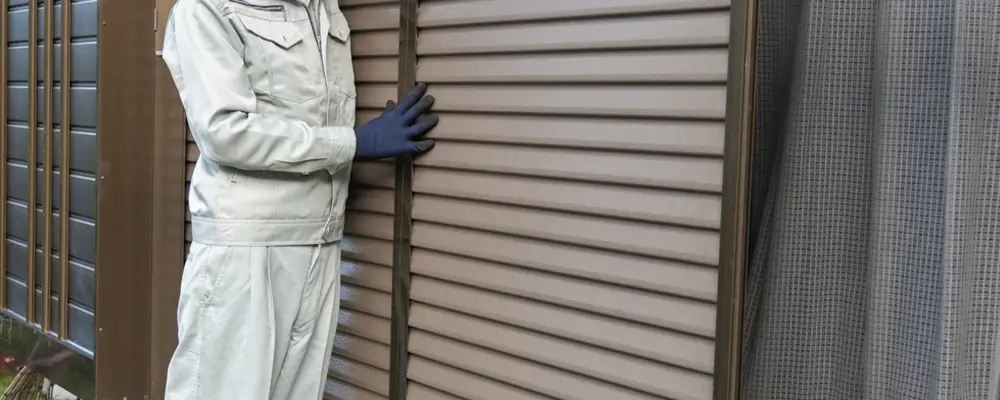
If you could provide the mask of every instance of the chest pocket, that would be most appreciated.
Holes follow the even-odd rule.
[[[319,63],[320,57],[313,40],[308,42],[298,26],[302,22],[275,21],[237,13],[240,22],[249,33],[244,58],[256,92],[295,103],[301,103],[318,97],[322,83],[322,67]]]
[[[331,105],[330,115],[336,116],[338,125],[353,126],[355,121],[356,95],[355,75],[352,61],[351,50],[350,29],[347,21],[341,11],[337,10],[327,14],[330,24],[327,47],[327,61],[329,69],[329,80],[333,87],[335,100]]]

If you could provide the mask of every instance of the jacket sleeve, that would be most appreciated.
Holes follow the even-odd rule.
[[[203,157],[218,164],[245,170],[261,170],[306,173],[322,170],[335,170],[353,161],[356,143],[353,129],[349,127],[312,127],[302,122],[256,113],[257,100],[242,62],[243,43],[219,6],[212,0],[181,0],[174,6],[166,29],[162,55],[172,75],[185,109],[192,134]]]

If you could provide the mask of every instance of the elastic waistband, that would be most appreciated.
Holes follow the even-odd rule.
[[[330,243],[338,241],[342,238],[343,230],[343,217],[336,217],[329,220],[325,218],[312,220],[263,220],[259,219],[249,220],[219,219],[192,216],[192,241],[202,244],[228,246],[276,246],[313,245]]]

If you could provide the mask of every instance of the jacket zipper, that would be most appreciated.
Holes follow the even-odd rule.
[[[314,39],[317,45],[317,52],[322,70],[326,102],[325,102],[326,106],[324,110],[324,124],[329,126],[329,86],[325,60],[323,56],[322,48],[321,33],[315,22],[318,17],[315,13],[316,11],[313,4],[319,4],[319,0],[312,0],[307,8],[307,14]]]
[[[324,116],[324,125],[329,126],[329,115],[330,95],[327,68],[322,49],[322,39],[320,30],[316,25],[316,18],[320,17],[316,13],[318,7],[314,7],[313,4],[318,5],[320,0],[312,0],[307,7],[307,16],[309,20],[311,29],[317,45],[317,53],[322,69],[325,97],[324,108],[323,112]],[[337,190],[332,171],[330,171],[331,189],[331,198],[328,207],[328,215],[323,230],[324,235],[328,231],[334,215]]]
[[[284,12],[285,10],[284,6],[280,5],[257,5],[249,3],[243,0],[229,0],[230,2],[242,5],[250,8],[257,9],[263,11],[280,12]]]

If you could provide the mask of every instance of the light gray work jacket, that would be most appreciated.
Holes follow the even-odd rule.
[[[356,97],[348,24],[336,0],[178,0],[172,10],[166,29],[162,54],[180,94],[191,132],[200,151],[191,181],[189,203],[192,219],[192,237],[195,242],[216,245],[302,245],[328,243],[341,239],[351,163],[356,149],[354,132]]]

